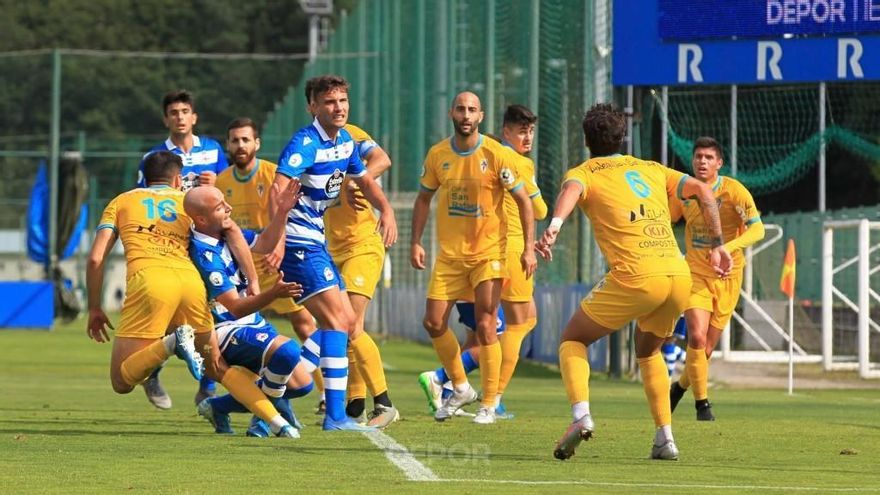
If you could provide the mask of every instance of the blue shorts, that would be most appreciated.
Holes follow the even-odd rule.
[[[235,365],[243,367],[258,375],[263,367],[263,359],[266,351],[271,343],[278,335],[277,331],[268,323],[264,326],[255,328],[246,326],[238,327],[228,331],[222,329],[217,331],[222,356],[229,366]]]
[[[284,282],[297,282],[303,286],[303,294],[294,300],[299,303],[318,293],[322,292],[337,286],[341,291],[345,291],[345,285],[330,255],[325,247],[304,248],[287,246],[280,268],[284,275]]]
[[[457,302],[456,307],[459,313],[459,322],[466,326],[469,331],[475,331],[476,323],[474,309],[474,303],[468,302]],[[506,321],[503,309],[500,305],[497,312],[496,328],[496,333],[499,335],[503,333],[506,329]]]

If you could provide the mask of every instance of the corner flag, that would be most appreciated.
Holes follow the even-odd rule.
[[[795,265],[796,261],[795,244],[793,239],[789,239],[784,259],[782,273],[780,281],[780,290],[787,295],[789,299],[794,299],[795,287],[796,269]]]

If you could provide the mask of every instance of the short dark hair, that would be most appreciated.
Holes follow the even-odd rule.
[[[235,129],[245,127],[250,127],[253,129],[254,137],[259,139],[260,135],[260,131],[257,125],[251,118],[245,117],[240,117],[232,120],[227,126],[227,138],[229,131]]]
[[[613,154],[620,151],[621,145],[626,134],[626,122],[624,114],[613,104],[601,103],[593,106],[586,112],[582,123],[585,139],[592,155],[597,156],[604,156]]]
[[[506,109],[503,118],[503,126],[512,125],[530,125],[535,124],[538,118],[529,108],[519,104],[511,104]]]
[[[175,176],[180,175],[183,165],[181,157],[173,152],[164,150],[154,152],[148,155],[144,160],[143,172],[145,181],[148,185],[157,182],[171,182]]]
[[[309,103],[318,96],[338,88],[342,89],[347,93],[349,89],[349,84],[347,80],[339,75],[327,74],[309,79],[306,83],[306,98]]]
[[[181,103],[188,104],[194,113],[195,111],[195,98],[188,90],[176,90],[175,91],[171,91],[165,94],[162,101],[163,107],[163,115],[167,113],[167,107],[174,103]]]
[[[719,158],[723,158],[723,150],[719,142],[715,139],[711,137],[707,136],[703,136],[696,139],[693,146],[692,150],[692,154],[694,154],[698,148],[713,148],[717,153]]]

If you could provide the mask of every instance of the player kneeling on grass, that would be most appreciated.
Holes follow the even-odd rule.
[[[243,367],[260,376],[258,386],[280,413],[270,418],[268,425],[259,436],[268,436],[268,429],[280,436],[299,438],[298,432],[290,426],[297,423],[287,401],[288,397],[302,395],[312,388],[311,378],[304,372],[293,382],[291,391],[287,390],[302,351],[295,341],[280,336],[258,311],[278,298],[299,295],[302,289],[298,284],[279,281],[267,291],[256,295],[246,295],[247,282],[221,234],[232,221],[230,217],[231,209],[220,190],[211,185],[188,191],[183,205],[193,224],[189,254],[208,290],[217,338],[218,349],[226,363]],[[292,181],[278,196],[279,213],[260,236],[249,229],[242,232],[253,252],[264,254],[270,252],[280,240],[286,223],[286,214],[298,200],[299,182]],[[218,433],[232,433],[227,414],[238,411],[244,412],[248,409],[231,396],[205,399],[197,405],[199,413],[211,422]]]

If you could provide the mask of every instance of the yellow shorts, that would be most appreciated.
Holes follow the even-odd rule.
[[[382,275],[385,258],[385,249],[381,242],[368,242],[339,253],[331,253],[332,258],[342,278],[348,292],[362,295],[372,300],[377,285]]]
[[[276,284],[280,276],[277,270],[271,268],[265,260],[265,255],[261,255],[253,254],[254,261],[260,282],[260,287],[261,291],[267,291]],[[292,298],[277,298],[263,309],[271,310],[280,315],[292,313],[300,311],[305,308],[295,303]]]
[[[742,281],[742,273],[724,279],[709,277],[692,273],[693,283],[689,300],[686,309],[701,309],[711,313],[709,324],[712,327],[723,330],[729,322],[739,300]]]
[[[508,273],[503,259],[470,261],[458,260],[449,260],[439,257],[435,261],[426,298],[437,300],[449,301],[458,300],[473,300],[474,290],[479,283],[487,280],[507,278]]]
[[[121,319],[115,336],[122,337],[157,339],[163,337],[168,329],[184,324],[192,326],[197,334],[213,331],[213,321],[209,310],[206,291],[204,283],[195,268],[188,270],[178,268],[156,267],[144,267],[129,277],[126,282],[126,294],[121,313]]]
[[[502,286],[501,300],[511,302],[528,302],[532,300],[534,289],[534,277],[527,278],[521,263],[521,258],[523,247],[523,243],[510,243],[508,240],[507,251],[507,266],[509,277]]]
[[[691,277],[686,275],[666,276],[654,276],[635,280],[621,281],[609,273],[595,285],[591,291],[581,302],[581,308],[593,321],[607,328],[615,329],[620,328],[635,318],[642,331],[649,332],[659,337],[664,338],[671,336],[676,322],[687,304],[691,286]]]

